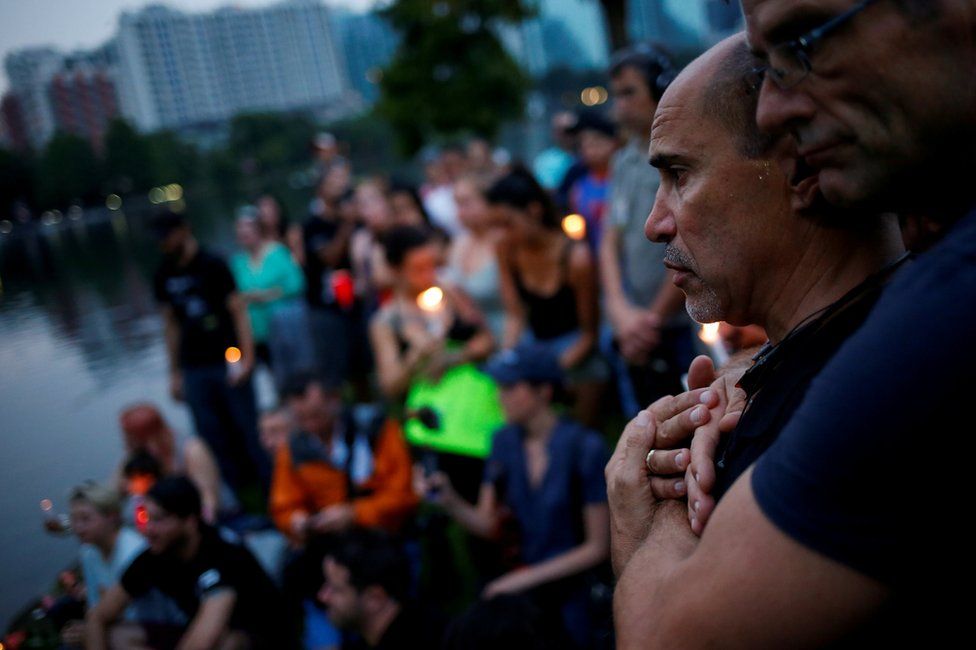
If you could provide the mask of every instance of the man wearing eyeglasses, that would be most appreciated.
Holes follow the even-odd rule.
[[[881,209],[936,215],[947,227],[942,241],[893,278],[865,323],[815,379],[801,405],[771,448],[731,489],[716,509],[699,543],[683,535],[680,517],[661,507],[651,538],[635,555],[618,586],[616,615],[622,645],[692,645],[799,646],[835,643],[939,646],[964,634],[966,599],[945,587],[946,580],[971,575],[974,561],[958,528],[969,510],[972,423],[966,412],[976,355],[966,340],[976,319],[976,196],[970,178],[976,153],[976,2],[960,0],[807,0],[743,0],[750,46],[765,63],[746,77],[760,93],[756,121],[767,131],[791,133],[827,200],[868,214]]]

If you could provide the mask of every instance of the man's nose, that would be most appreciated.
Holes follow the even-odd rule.
[[[659,190],[652,208],[646,220],[644,229],[646,238],[652,242],[666,243],[672,240],[676,235],[676,226],[673,213],[666,200],[665,193]]]

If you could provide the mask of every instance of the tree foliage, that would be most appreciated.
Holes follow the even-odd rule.
[[[101,171],[99,162],[88,140],[72,134],[58,133],[51,139],[39,160],[36,172],[36,182],[37,198],[41,205],[63,206],[75,200],[84,201],[94,199],[99,196],[101,180]]]
[[[429,140],[466,133],[476,133],[489,137],[494,136],[503,122],[521,117],[528,83],[527,77],[502,46],[494,30],[503,23],[518,21],[530,15],[520,0],[395,0],[383,13],[402,36],[400,47],[383,73],[380,83],[381,95],[376,110],[392,124],[401,152],[413,154]]]
[[[31,202],[33,198],[33,193],[31,167],[31,161],[26,157],[16,152],[0,148],[0,219],[7,219],[15,203],[19,201],[27,203]]]
[[[125,120],[116,119],[111,122],[105,135],[104,148],[104,160],[107,189],[113,192],[123,193],[148,190],[153,184],[153,163],[149,146],[146,138],[142,136]]]

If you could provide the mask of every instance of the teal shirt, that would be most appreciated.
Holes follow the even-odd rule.
[[[296,298],[302,296],[305,288],[305,280],[301,269],[295,261],[287,247],[280,243],[276,242],[267,245],[263,257],[255,266],[247,253],[241,252],[235,254],[231,257],[230,266],[239,291],[244,292],[279,288],[283,295],[274,301],[248,303],[248,309],[254,341],[258,343],[267,342],[271,318],[278,305]]]

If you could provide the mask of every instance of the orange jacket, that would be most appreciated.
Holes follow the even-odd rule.
[[[418,499],[413,490],[411,459],[399,425],[395,420],[387,419],[378,433],[373,448],[373,473],[359,488],[366,496],[352,498],[354,521],[357,526],[382,528],[394,533],[416,509]],[[296,465],[292,457],[291,445],[283,444],[277,451],[270,495],[270,513],[277,527],[288,536],[292,536],[292,520],[297,515],[311,515],[326,507],[347,501],[347,481],[345,472],[322,459],[303,460]]]

